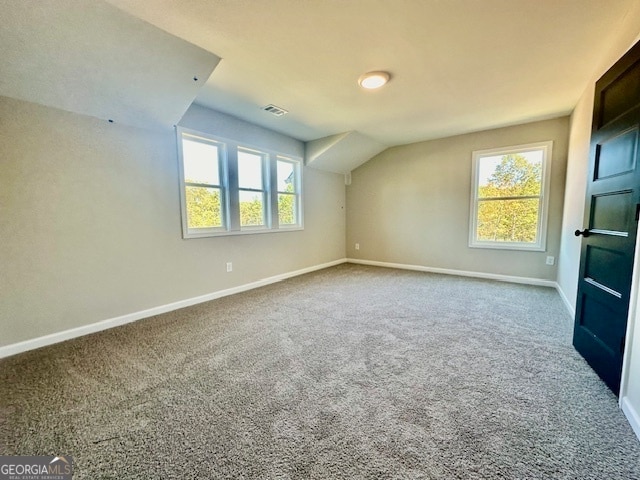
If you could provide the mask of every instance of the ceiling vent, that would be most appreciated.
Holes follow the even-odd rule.
[[[263,110],[272,114],[279,117],[287,114],[289,112],[286,110],[271,104],[268,105],[262,108]]]

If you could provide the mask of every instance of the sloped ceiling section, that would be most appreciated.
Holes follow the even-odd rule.
[[[305,160],[307,165],[324,171],[347,174],[387,148],[384,144],[376,141],[371,138],[356,131],[351,131],[307,142],[305,148]]]
[[[0,60],[0,95],[19,99],[129,125],[147,128],[170,127],[176,124],[190,105],[221,59],[218,56],[172,35],[101,0],[48,0],[28,1],[0,0],[1,19],[0,40],[3,50]]]

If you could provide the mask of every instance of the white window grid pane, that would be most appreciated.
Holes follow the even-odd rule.
[[[290,226],[299,224],[298,201],[298,195],[289,193],[278,193],[278,219],[280,225]]]
[[[224,218],[222,206],[222,192],[220,188],[187,185],[185,190],[187,205],[186,204],[188,229],[218,228],[224,226]]]
[[[298,192],[298,178],[297,169],[298,167],[297,162],[286,160],[278,159],[277,164],[277,191],[283,193]]]
[[[266,212],[266,208],[265,193],[261,191],[257,190],[239,189],[239,195],[240,223],[241,227],[248,227],[265,226],[267,217]]]
[[[220,186],[219,146],[211,143],[199,141],[195,139],[183,137],[182,142],[184,178],[189,183]]]
[[[489,241],[501,243],[523,243],[536,244],[539,240],[539,219],[541,206],[539,197],[513,197],[502,199],[481,199],[478,203],[478,215],[476,231],[476,238],[480,241]],[[487,212],[486,207],[490,208],[492,204],[497,206],[497,210]],[[508,204],[518,204],[519,208],[509,210]],[[522,210],[533,209],[529,211],[527,216],[521,217]],[[485,215],[481,220],[480,215],[483,210]],[[518,231],[511,230],[518,226]]]
[[[239,148],[237,153],[238,179],[239,188],[244,189],[249,189],[257,191],[265,191],[264,165],[265,155],[261,153],[250,152]]]

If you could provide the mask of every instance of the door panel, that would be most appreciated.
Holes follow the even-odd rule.
[[[621,298],[622,292],[625,288],[624,280],[619,273],[627,268],[626,261],[626,256],[622,254],[618,251],[600,247],[593,245],[589,245],[586,252],[587,258],[585,262],[585,279],[591,279],[601,285],[606,286],[613,291],[618,298]]]
[[[626,191],[608,192],[605,194],[596,194],[592,195],[591,204],[591,213],[590,230],[595,230],[612,234],[616,233],[620,236],[629,236],[628,228],[630,218],[634,212],[634,194],[633,190],[624,190]]]
[[[585,203],[584,231],[575,233],[583,235],[573,343],[575,347],[616,395],[619,391],[632,277],[632,270],[638,221],[637,216],[640,211],[640,171],[638,159],[638,140],[640,129],[640,43],[638,43],[596,83],[589,174]]]
[[[582,327],[589,333],[597,338],[600,344],[606,351],[607,356],[615,356],[620,345],[619,328],[619,324],[615,320],[617,312],[611,308],[606,298],[598,299],[596,295],[588,295],[584,297],[583,305],[584,313],[582,321]]]
[[[624,173],[628,173],[633,171],[635,167],[635,153],[637,146],[638,132],[638,128],[634,127],[602,142],[597,145],[596,155],[595,180],[601,179]]]
[[[628,111],[629,107],[640,103],[640,64],[631,56],[625,55],[609,72],[616,70],[613,79],[607,77],[607,73],[603,77],[605,81],[597,93],[601,104],[599,111],[597,126],[599,128],[605,125]],[[617,70],[623,70],[621,73]],[[630,52],[633,52],[633,47]]]

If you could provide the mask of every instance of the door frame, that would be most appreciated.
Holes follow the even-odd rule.
[[[636,324],[640,325],[640,257],[639,253],[640,243],[640,233],[636,236],[636,240],[632,274],[632,281],[630,295],[630,300],[626,332],[626,342],[623,354],[623,362],[622,366],[620,390],[618,400],[619,406],[624,413],[632,428],[640,440],[640,413],[628,406],[626,401],[628,387],[630,363]],[[635,347],[640,349],[640,344]]]

